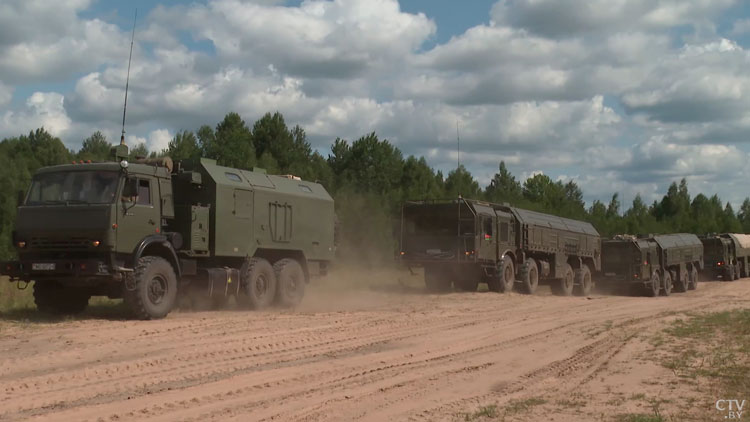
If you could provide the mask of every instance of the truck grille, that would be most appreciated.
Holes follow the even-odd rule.
[[[90,244],[90,240],[83,237],[74,237],[61,239],[57,239],[45,237],[32,237],[30,243],[30,248],[41,250],[61,249],[76,250],[87,249]]]

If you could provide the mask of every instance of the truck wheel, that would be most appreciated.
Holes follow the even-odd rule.
[[[688,290],[693,290],[697,289],[698,284],[699,280],[697,268],[693,267],[690,273],[690,281],[688,285]]]
[[[268,261],[262,258],[255,257],[248,260],[247,264],[241,278],[242,280],[245,296],[251,309],[262,309],[270,306],[276,297],[277,285],[276,275],[274,269]]]
[[[593,284],[590,271],[587,265],[584,264],[583,266],[575,271],[575,294],[579,296],[589,296],[592,290]]]
[[[575,277],[574,272],[570,264],[566,264],[566,266],[563,272],[563,277],[557,281],[554,290],[555,294],[563,296],[569,296],[572,294],[574,287],[574,279]]]
[[[661,280],[658,272],[654,271],[651,276],[651,282],[650,286],[647,286],[646,291],[647,296],[652,297],[659,296],[661,288]]]
[[[510,292],[515,284],[515,274],[513,261],[509,256],[505,256],[501,262],[495,277],[491,277],[488,282],[489,290],[495,292]]]
[[[661,295],[666,296],[670,296],[672,291],[673,286],[672,283],[672,279],[669,271],[665,271],[663,283],[663,287],[661,290]]]
[[[71,315],[78,314],[84,311],[88,304],[90,297],[87,291],[79,288],[66,287],[54,281],[52,282],[34,283],[33,290],[34,300],[38,310],[40,312],[52,315]]]
[[[424,269],[425,283],[427,291],[433,293],[443,293],[451,291],[451,282],[446,273],[440,267],[426,266]]]
[[[470,292],[474,292],[477,291],[479,282],[475,279],[471,279],[467,280],[463,280],[455,283],[457,288],[462,291]],[[470,273],[469,276],[471,276]]]
[[[521,284],[521,289],[523,293],[529,294],[533,294],[536,290],[538,286],[539,281],[538,272],[538,268],[535,261],[531,258],[528,258],[523,264],[519,270],[519,277]]]
[[[679,275],[679,277],[674,283],[673,287],[675,292],[682,293],[687,291],[689,282],[687,279],[687,272],[682,273],[682,271]]]
[[[292,307],[298,305],[301,301],[304,295],[306,281],[304,272],[297,260],[286,258],[275,263],[273,266],[277,282],[276,303],[284,307]]]
[[[177,280],[174,270],[169,262],[160,257],[154,256],[139,257],[134,273],[135,281],[135,289],[131,291],[123,287],[123,299],[136,318],[146,320],[163,318],[173,309],[177,295]]]
[[[730,265],[725,268],[725,273],[722,279],[724,281],[733,281],[734,279],[734,265]]]

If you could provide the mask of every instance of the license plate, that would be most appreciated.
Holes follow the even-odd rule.
[[[55,263],[32,263],[32,270],[39,271],[48,271],[55,270]]]

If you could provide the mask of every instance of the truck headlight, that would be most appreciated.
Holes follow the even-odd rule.
[[[99,240],[95,240],[91,242],[91,243],[93,247],[97,247],[99,246],[101,242]]]
[[[20,248],[22,249],[26,247],[26,242],[24,241],[18,241],[17,244],[18,248]]]

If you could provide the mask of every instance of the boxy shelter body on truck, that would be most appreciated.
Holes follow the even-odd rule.
[[[401,258],[407,265],[424,267],[425,282],[428,289],[434,291],[446,291],[453,285],[464,290],[475,290],[479,282],[485,282],[492,291],[506,291],[516,287],[529,294],[535,291],[541,279],[550,281],[554,291],[560,295],[589,294],[593,285],[590,273],[599,269],[601,247],[599,234],[589,223],[503,205],[468,199],[460,198],[455,200],[437,201],[409,201],[403,204],[401,231]]]

